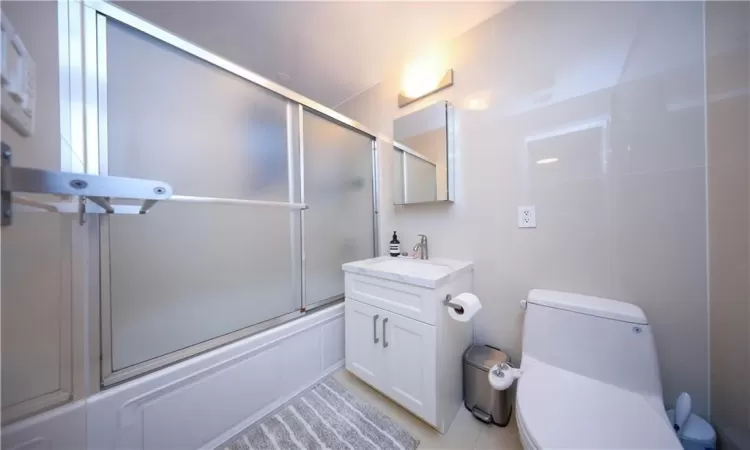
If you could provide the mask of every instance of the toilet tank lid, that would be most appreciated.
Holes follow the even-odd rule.
[[[638,324],[648,324],[647,318],[641,308],[632,304],[614,300],[578,294],[556,291],[535,289],[530,291],[527,299],[529,303],[605,318]]]

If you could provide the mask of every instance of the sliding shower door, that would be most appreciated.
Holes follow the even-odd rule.
[[[210,198],[293,202],[299,198],[298,183],[289,183],[296,157],[296,143],[290,142],[287,117],[297,110],[286,99],[193,56],[116,21],[106,21],[106,117],[102,129],[101,171],[110,175],[163,180],[171,184],[176,195],[206,197],[207,204],[169,202],[157,204],[146,216],[112,216],[102,220],[102,307],[110,322],[103,324],[105,351],[111,361],[104,361],[105,383],[108,372],[139,372],[214,346],[210,341],[302,309],[300,211],[281,207],[216,204]]]
[[[146,215],[111,214],[100,217],[102,360],[102,384],[111,385],[304,315],[306,311],[344,297],[343,263],[375,256],[374,138],[354,124],[337,121],[320,111],[330,111],[290,91],[255,78],[252,74],[176,38],[139,31],[137,23],[125,24],[99,14],[96,22],[98,102],[98,152],[88,156],[100,174],[162,180],[172,185],[174,196],[155,205]]]
[[[303,201],[311,206],[304,212],[305,254],[305,303],[309,307],[344,297],[344,277],[341,267],[343,263],[374,257],[373,139],[309,111],[305,110],[303,114],[303,158],[304,182]]]

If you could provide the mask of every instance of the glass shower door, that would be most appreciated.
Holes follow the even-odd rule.
[[[305,109],[302,115],[303,137],[303,166],[304,180],[303,201],[311,206],[304,212],[305,302],[308,307],[342,298],[344,293],[344,277],[341,267],[343,263],[374,257],[373,141],[370,137],[322,117]]]
[[[301,305],[300,211],[281,207],[163,202],[145,216],[113,216],[102,219],[102,287],[105,351],[105,384],[120,380],[111,373],[132,373],[164,364],[163,358],[181,359],[181,349],[201,350],[200,344],[299,310]],[[177,195],[230,199],[292,202],[297,195],[290,180],[293,143],[288,142],[288,101],[234,75],[111,19],[106,26],[107,66],[105,147],[101,152],[103,174],[160,179],[170,183]]]

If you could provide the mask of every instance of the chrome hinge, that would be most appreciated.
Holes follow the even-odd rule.
[[[172,195],[172,187],[165,182],[122,177],[102,176],[79,173],[59,172],[23,167],[13,167],[12,162],[12,152],[9,146],[3,142],[0,146],[0,169],[2,173],[2,187],[0,195],[0,210],[2,214],[2,226],[12,225],[14,193],[48,194],[79,197],[79,201],[74,203],[45,203],[18,197],[15,202],[46,211],[65,213],[78,213],[83,223],[83,213],[94,213],[99,211],[86,211],[85,201],[89,200],[101,209],[104,214],[117,214],[116,205],[111,205],[111,198],[138,200],[142,203],[137,212],[144,215],[157,201],[169,199]]]

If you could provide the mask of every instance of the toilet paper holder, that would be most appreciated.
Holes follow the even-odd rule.
[[[451,294],[447,294],[443,302],[444,305],[452,308],[459,314],[463,314],[464,310],[464,308],[456,303],[452,302],[452,296]]]

